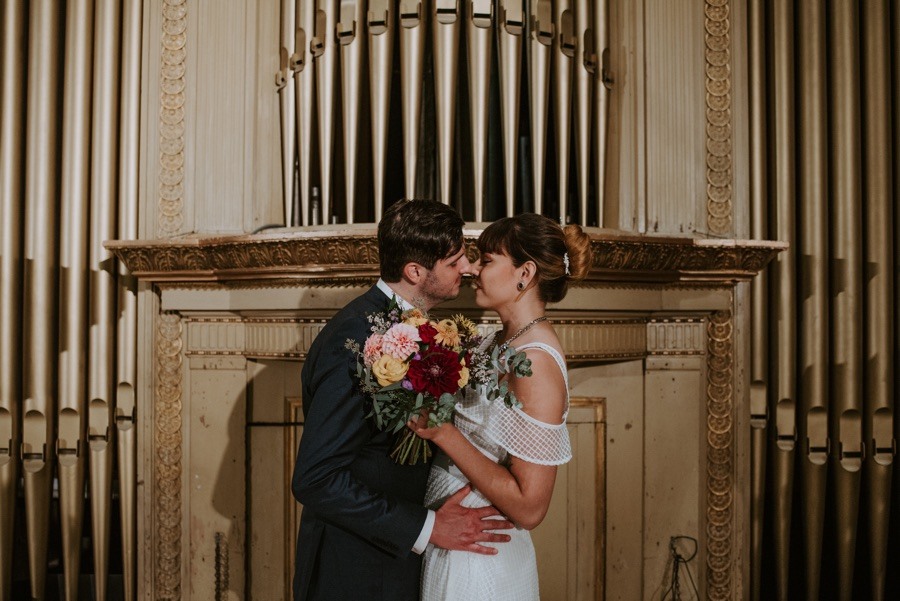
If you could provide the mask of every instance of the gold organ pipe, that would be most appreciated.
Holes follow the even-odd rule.
[[[390,108],[390,96],[392,73],[394,29],[394,14],[393,5],[390,0],[370,0],[368,14],[369,65],[372,142],[373,177],[375,221],[380,221],[384,205],[384,193]]]
[[[115,419],[119,484],[124,600],[129,601],[136,599],[136,520],[136,448],[137,310],[137,281],[120,263],[118,279],[118,305]],[[139,156],[140,150],[140,101],[142,0],[127,0],[122,7],[122,36],[120,105],[118,238],[128,240],[138,239]]]
[[[748,8],[750,90],[749,94],[750,114],[750,220],[751,238],[765,240],[768,236],[767,190],[768,186],[766,151],[767,108],[766,103],[766,77],[765,0],[750,0]],[[765,383],[766,379],[768,358],[765,326],[768,322],[766,315],[767,298],[765,276],[752,279],[753,299],[752,320],[753,326],[750,362],[751,368],[751,382]]]
[[[767,294],[767,277],[762,275],[751,282],[751,350],[750,365],[751,395],[750,399],[751,427],[751,464],[750,569],[751,573],[750,590],[752,600],[759,601],[762,579],[761,561],[764,524],[766,465],[766,443],[768,415],[766,395],[767,369]],[[750,0],[748,7],[750,94],[750,226],[752,239],[764,239],[768,237],[767,219],[766,118],[766,56],[764,0]]]
[[[555,16],[554,20],[557,30],[553,51],[553,80],[555,127],[559,213],[559,221],[563,224],[567,222],[568,208],[568,181],[570,157],[573,63],[576,47],[574,15],[571,9],[570,0],[558,0],[555,4]]]
[[[608,0],[597,0],[594,9],[594,32],[596,43],[596,71],[594,81],[594,169],[596,180],[596,187],[595,194],[597,210],[597,226],[604,227],[606,166],[608,139],[609,87],[611,80],[609,76],[608,9]]]
[[[832,306],[831,311],[831,373],[832,440],[836,442],[836,452],[832,457],[837,513],[835,526],[836,534],[838,599],[851,599],[857,534],[856,529],[859,506],[860,470],[865,449],[861,429],[862,389],[862,299],[861,206],[862,202],[861,181],[860,104],[859,96],[858,3],[846,0],[828,2],[828,23],[830,68],[829,83],[831,138],[829,148],[840,150],[830,163],[832,200],[831,223]]]
[[[88,287],[87,282],[87,229],[89,197],[93,0],[74,0],[67,5],[62,162],[60,252],[61,279],[58,434],[56,445],[58,472],[65,598],[71,601],[78,600],[86,459],[85,447],[87,316]]]
[[[417,161],[422,99],[422,89],[425,37],[424,21],[425,16],[421,0],[400,0],[399,7],[402,111],[403,127],[403,143],[405,194],[406,198],[414,198],[416,194]]]
[[[315,0],[297,0],[295,54],[291,65],[294,70],[295,103],[298,149],[297,155],[300,187],[299,193],[301,218],[297,222],[304,226],[311,225],[311,177],[315,80],[315,71],[312,52],[310,46],[315,28],[316,13]]]
[[[587,225],[588,190],[590,169],[591,122],[593,81],[596,59],[592,12],[593,0],[575,0],[575,21],[576,49],[574,65],[575,95],[575,121],[574,126],[576,142],[576,157],[579,207],[578,220],[580,224]]]
[[[827,475],[827,460],[830,448],[828,433],[828,265],[827,106],[826,89],[825,4],[823,0],[809,0],[798,4],[798,45],[797,60],[801,93],[798,99],[799,131],[799,160],[798,164],[799,252],[804,261],[799,280],[799,338],[798,371],[804,375],[799,394],[799,437],[803,459],[799,463],[801,478],[806,598],[811,601],[819,599]]]
[[[794,455],[796,436],[796,325],[795,251],[793,246],[778,256],[772,264],[774,321],[771,336],[773,347],[773,377],[771,393],[775,409],[773,446],[770,450],[773,470],[773,552],[775,563],[775,588],[778,599],[787,600],[790,568],[790,541],[794,475]],[[770,3],[773,28],[774,55],[773,62],[773,132],[772,147],[774,231],[776,239],[794,242],[795,220],[795,145],[793,44],[794,18],[792,6],[785,2]]]
[[[460,32],[459,0],[434,0],[433,27],[435,86],[435,94],[437,121],[438,153],[437,157],[440,180],[440,200],[448,205],[451,201],[455,129],[456,95]]]
[[[55,428],[55,401],[57,373],[58,249],[56,238],[58,216],[58,148],[59,116],[57,106],[60,92],[59,55],[61,36],[62,6],[50,0],[34,0],[30,3],[27,96],[25,198],[24,341],[24,410],[22,446],[30,584],[32,597],[39,599],[44,597],[52,471],[53,435]]]
[[[865,283],[865,395],[863,428],[865,441],[871,447],[866,457],[865,485],[867,490],[868,542],[870,550],[869,577],[872,599],[884,599],[885,592],[893,458],[896,446],[893,434],[894,398],[893,279],[894,270],[893,255],[891,127],[889,6],[887,0],[869,0],[862,3],[863,35],[861,40],[865,90],[864,119],[865,157],[865,263],[867,272]]]
[[[891,16],[891,36],[893,41],[892,48],[892,73],[893,121],[895,125],[893,139],[892,174],[900,174],[900,127],[896,127],[900,122],[900,42],[900,10],[894,10],[892,5]],[[900,313],[900,275],[896,271],[900,263],[900,244],[894,241],[894,267],[895,271],[894,288],[894,335],[895,343],[900,343],[900,321],[897,317]],[[900,233],[900,181],[894,180],[892,192],[894,211],[894,234]],[[900,421],[896,414],[897,408],[895,404],[894,425],[894,440],[900,439]],[[900,357],[895,355],[895,365],[900,372]],[[900,497],[900,491],[895,491],[894,504]],[[895,486],[900,487],[900,479],[895,478]],[[900,392],[895,388],[895,398]]]
[[[491,0],[469,0],[467,18],[467,57],[470,110],[474,192],[475,222],[484,221],[484,204],[486,189],[487,149],[488,133],[488,111],[490,92],[490,74],[493,22],[493,6]]]
[[[293,225],[294,189],[294,170],[296,147],[296,122],[295,89],[292,79],[297,62],[295,54],[296,32],[296,0],[281,0],[281,10],[280,35],[281,41],[279,70],[276,75],[276,85],[279,95],[281,138],[282,195],[285,225],[289,227]]]
[[[515,206],[517,167],[517,154],[521,77],[521,53],[525,14],[522,5],[522,0],[499,0],[500,8],[497,25],[498,39],[501,123],[502,129],[506,201],[506,216],[515,215]]]
[[[532,0],[530,7],[527,54],[528,66],[530,121],[532,140],[532,160],[531,164],[534,200],[533,209],[535,213],[543,214],[544,183],[547,141],[547,128],[551,53],[554,35],[553,8],[550,0]]]
[[[340,47],[342,85],[343,146],[344,164],[346,223],[353,223],[356,194],[357,162],[358,152],[360,92],[363,61],[363,41],[365,37],[365,0],[340,0],[340,17],[336,30],[337,41]]]
[[[11,593],[12,544],[14,535],[16,490],[19,473],[20,416],[19,407],[22,391],[22,275],[23,235],[23,177],[25,105],[26,7],[24,0],[6,0],[0,9],[0,115],[0,600],[9,601]]]
[[[119,110],[119,96],[121,13],[121,0],[104,0],[96,3],[95,16],[92,157],[89,257],[91,274],[88,388],[88,439],[91,475],[90,482],[96,596],[99,601],[106,599],[109,549],[109,535],[114,423],[113,403],[116,379],[115,356],[116,301],[117,293],[116,272],[113,257],[103,246],[103,241],[116,238],[117,174],[117,130]]]
[[[334,122],[334,108],[333,101],[338,54],[335,39],[336,16],[338,7],[337,0],[317,0],[315,35],[312,44],[312,51],[314,58],[317,92],[319,156],[321,179],[321,204],[322,218],[321,223],[325,224],[330,223],[333,212],[332,172],[333,166]]]

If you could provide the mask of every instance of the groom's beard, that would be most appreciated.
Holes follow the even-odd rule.
[[[421,294],[432,307],[446,301],[455,299],[459,294],[462,275],[458,274],[455,280],[445,281],[441,281],[432,270],[427,275],[420,290]]]

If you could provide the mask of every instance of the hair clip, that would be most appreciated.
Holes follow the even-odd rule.
[[[565,273],[567,276],[571,275],[570,270],[570,263],[569,256],[567,252],[565,252],[563,258]]]

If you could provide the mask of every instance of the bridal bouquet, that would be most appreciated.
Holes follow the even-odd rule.
[[[487,386],[489,399],[502,401],[512,406],[520,404],[501,377],[509,372],[520,376],[531,376],[530,363],[524,353],[509,349],[482,349],[483,338],[472,321],[461,315],[455,315],[448,319],[434,320],[418,309],[402,311],[393,298],[386,312],[368,315],[371,333],[363,344],[348,339],[345,346],[357,356],[356,372],[360,389],[371,400],[371,409],[367,417],[373,418],[380,430],[393,432],[398,436],[390,456],[398,463],[410,465],[426,462],[432,453],[427,442],[405,427],[408,420],[427,414],[429,427],[449,422],[452,418],[457,394],[465,387]]]

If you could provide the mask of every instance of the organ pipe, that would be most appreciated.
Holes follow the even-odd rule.
[[[751,346],[750,369],[751,390],[750,403],[751,451],[750,578],[751,598],[756,601],[760,598],[762,575],[761,563],[764,520],[766,469],[766,443],[768,415],[766,394],[767,370],[767,310],[768,299],[767,278],[765,274],[754,279],[751,285]],[[750,90],[750,227],[752,239],[764,239],[768,238],[767,217],[766,120],[765,21],[764,0],[751,0],[748,7]]]
[[[534,198],[533,209],[535,213],[543,213],[545,167],[547,148],[547,124],[549,105],[549,87],[551,54],[555,32],[552,3],[548,0],[533,0],[530,5],[530,15],[528,25],[528,41],[527,46],[530,122],[532,141],[532,157],[531,166]]]
[[[304,226],[311,224],[311,150],[313,143],[313,128],[315,77],[315,67],[310,46],[315,29],[316,9],[314,0],[297,0],[294,57],[292,64],[294,70],[295,104],[298,150],[297,162],[300,188],[299,193],[301,217],[297,222]]]
[[[415,198],[418,148],[422,102],[422,83],[424,63],[425,33],[425,16],[421,0],[401,0],[399,9],[400,29],[401,91],[402,103],[404,176],[406,198]]]
[[[787,601],[790,567],[791,511],[794,488],[794,455],[796,436],[796,328],[795,251],[790,247],[773,262],[773,292],[772,303],[775,317],[771,334],[773,345],[773,394],[775,430],[770,455],[773,461],[773,536],[776,594],[779,599]],[[772,170],[773,178],[775,237],[784,240],[792,239],[795,227],[794,184],[795,180],[794,129],[793,11],[790,3],[773,3],[773,14],[774,71],[773,94],[774,106]]]
[[[90,176],[90,154],[93,22],[93,0],[75,0],[67,6],[61,198],[61,301],[57,452],[65,595],[67,600],[77,600],[80,568],[86,458],[85,430],[86,396],[88,279],[87,274],[87,230]]]
[[[798,201],[799,254],[807,259],[799,280],[799,324],[800,328],[798,368],[805,376],[799,394],[799,439],[801,443],[800,479],[802,493],[803,537],[806,599],[812,600],[820,598],[820,588],[828,454],[830,450],[828,431],[829,390],[827,377],[828,355],[828,278],[827,265],[828,247],[827,108],[825,70],[825,8],[823,0],[816,0],[798,4],[798,77],[804,92],[798,99],[799,160],[797,174],[799,194]]]
[[[124,597],[126,601],[134,601],[137,592],[136,563],[137,556],[136,465],[136,443],[137,331],[137,281],[120,265],[118,277],[118,305],[115,418],[118,468]],[[138,219],[140,132],[140,100],[142,0],[128,0],[122,4],[122,49],[120,102],[118,235],[120,239],[134,240],[138,239]]]
[[[493,22],[493,6],[491,0],[472,0],[468,2],[469,10],[467,16],[467,60],[470,97],[470,112],[474,191],[475,214],[474,221],[479,222],[484,220],[484,205],[486,185],[488,127],[488,111],[490,92],[490,74]]]
[[[384,205],[385,172],[387,159],[393,53],[394,25],[394,14],[392,2],[388,0],[370,0],[368,15],[369,65],[372,138],[373,179],[375,222],[380,221]]]
[[[573,67],[576,48],[576,39],[574,17],[570,0],[558,0],[555,4],[555,20],[557,31],[553,51],[553,77],[555,132],[557,167],[557,192],[559,207],[559,221],[563,224],[567,223],[568,209],[568,179],[570,160],[570,155]]]
[[[453,167],[456,105],[456,89],[457,85],[460,32],[460,16],[458,0],[434,0],[432,20],[433,25],[435,88],[436,111],[437,115],[436,124],[438,147],[437,159],[440,182],[440,200],[449,205],[451,198]]]
[[[27,7],[24,0],[8,0],[2,3],[0,23],[0,127],[0,599],[8,601],[11,595],[12,561],[16,491],[19,474],[20,418],[19,405],[22,393],[22,334],[21,323],[23,275],[23,234],[24,216],[22,203],[24,190],[23,169],[24,165],[26,30]]]
[[[892,423],[894,418],[894,391],[893,286],[893,233],[890,91],[890,8],[886,0],[875,0],[862,3],[862,27],[866,33],[861,39],[865,92],[864,115],[865,161],[865,235],[864,258],[867,271],[865,282],[865,308],[864,441],[870,447],[866,457],[865,484],[867,501],[869,560],[869,579],[872,599],[884,599],[890,519],[892,468],[895,446]]]
[[[39,599],[44,597],[53,456],[53,435],[56,428],[55,420],[57,371],[58,274],[58,150],[60,75],[59,54],[62,37],[62,6],[49,0],[34,0],[30,3],[28,47],[25,183],[25,253],[23,322],[25,330],[23,344],[24,369],[22,457],[31,595]]]
[[[841,157],[832,161],[830,165],[832,206],[830,214],[832,303],[831,316],[831,436],[837,446],[832,463],[836,505],[837,599],[852,599],[859,505],[860,475],[864,450],[862,435],[862,327],[861,228],[861,163],[858,28],[858,4],[845,0],[836,0],[828,4],[829,70],[829,95],[831,102],[831,148],[840,149]]]

